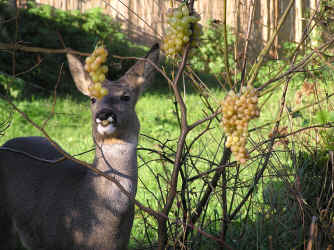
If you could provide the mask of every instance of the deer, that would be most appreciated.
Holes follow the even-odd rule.
[[[108,89],[108,94],[101,99],[97,99],[90,95],[89,88],[93,82],[79,58],[69,51],[66,55],[72,77],[78,90],[91,99],[92,127],[92,135],[95,146],[95,156],[91,166],[109,176],[113,176],[128,193],[127,195],[113,182],[109,180],[70,158],[60,161],[56,161],[64,156],[51,141],[43,137],[19,137],[7,141],[0,149],[0,250],[15,250],[19,241],[26,249],[37,250],[116,250],[127,249],[134,217],[134,201],[137,190],[138,175],[137,164],[137,148],[140,125],[135,109],[138,99],[146,87],[153,79],[159,59],[159,45],[155,44],[143,60],[139,60],[121,77],[115,81],[106,80],[101,84]]]

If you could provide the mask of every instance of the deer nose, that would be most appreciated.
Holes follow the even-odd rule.
[[[102,121],[106,121],[107,120],[111,123],[116,123],[116,115],[110,110],[103,110],[99,111],[96,115],[96,122],[99,123]]]

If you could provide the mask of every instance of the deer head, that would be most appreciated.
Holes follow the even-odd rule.
[[[139,122],[135,110],[135,106],[140,95],[152,79],[155,71],[153,64],[157,64],[159,59],[159,45],[155,44],[144,58],[147,60],[140,60],[133,66],[119,79],[115,81],[105,80],[101,85],[108,89],[108,94],[99,100],[89,94],[88,87],[94,83],[89,75],[85,70],[83,65],[77,57],[71,54],[67,54],[67,56],[72,76],[77,87],[83,94],[91,98],[91,106],[94,138],[96,143],[101,144],[107,144],[117,140],[136,143],[139,131]]]

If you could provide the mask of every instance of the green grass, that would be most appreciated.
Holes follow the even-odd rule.
[[[73,155],[89,150],[93,147],[93,142],[91,136],[91,127],[89,105],[90,101],[84,97],[82,98],[68,96],[66,97],[58,97],[55,107],[54,113],[52,113],[53,103],[53,98],[33,98],[30,100],[21,100],[16,102],[18,108],[27,114],[36,123],[41,127],[47,119],[48,120],[45,129],[50,136],[68,152]],[[136,108],[141,124],[141,134],[162,140],[172,140],[167,144],[175,149],[176,141],[179,134],[179,127],[175,116],[173,96],[167,90],[155,92],[151,87],[142,97],[139,101]],[[150,190],[159,197],[159,190],[151,170],[156,174],[162,172],[160,162],[154,162],[143,166],[144,162],[156,157],[141,151],[139,153],[141,157],[138,160],[140,179],[144,181],[139,183],[137,199],[145,204],[147,200],[152,201],[152,194],[145,189]],[[18,113],[15,111],[10,128],[6,132],[4,136],[0,137],[0,144],[11,138],[22,136],[36,136],[42,133],[35,128]],[[199,118],[204,117],[204,114],[201,109],[201,102],[199,96],[194,93],[186,94],[185,100],[189,110],[189,121],[192,122]],[[138,217],[134,224],[133,231],[135,238],[140,239],[144,238],[141,219]],[[145,136],[140,136],[139,147],[153,148],[156,147],[156,142],[146,138]],[[88,153],[78,158],[91,162],[93,158],[93,153]],[[221,130],[216,123],[216,130],[210,132],[210,137],[215,136],[218,131],[221,135]],[[4,100],[0,100],[0,104],[4,110],[10,111]],[[198,130],[194,130],[189,137],[191,140],[197,134]],[[157,203],[154,202],[149,205],[154,209],[158,208]],[[222,96],[223,92],[216,92],[217,96]],[[0,119],[5,120],[6,111]],[[210,152],[210,147],[205,150]],[[169,170],[173,167],[169,164]],[[207,138],[203,141],[213,139]]]
[[[48,134],[68,152],[73,155],[92,149],[91,127],[89,105],[89,100],[81,96],[58,96],[54,112],[52,114],[53,98],[41,98],[33,97],[29,100],[19,100],[14,103],[35,122],[41,126],[48,119],[45,128]],[[257,241],[265,250],[268,234],[274,234],[285,227],[277,229],[272,225],[280,223],[278,215],[267,218],[265,214],[272,213],[270,204],[265,204],[262,194],[262,185],[270,181],[282,181],[276,176],[278,172],[291,173],[293,164],[287,154],[282,147],[275,147],[276,152],[271,159],[271,164],[265,175],[274,177],[264,178],[256,190],[250,202],[252,210],[248,214],[246,208],[242,210],[239,217],[233,222],[229,232],[228,239],[229,244],[240,249],[256,247]],[[175,114],[174,99],[167,86],[153,85],[144,94],[139,101],[136,108],[141,124],[141,134],[139,142],[139,148],[158,148],[159,143],[146,137],[145,135],[158,139],[175,151],[179,132],[179,126]],[[166,195],[163,178],[168,178],[172,169],[172,165],[168,163],[162,164],[158,155],[139,150],[138,162],[140,179],[136,199],[154,209],[160,209],[162,197]],[[193,147],[191,153],[219,162],[223,147],[218,142],[223,133],[218,121],[213,121],[211,128]],[[137,210],[132,232],[131,247],[139,247],[149,242],[145,240],[148,234],[153,242],[157,239],[156,228],[156,223],[151,217],[144,215]],[[0,137],[0,144],[11,138],[20,136],[41,135],[41,133],[36,129],[19,114],[15,112],[9,129],[5,131],[5,135]],[[263,108],[259,119],[251,123],[250,128],[274,121],[278,113],[283,87],[279,87],[270,98],[270,102],[266,103]],[[215,234],[220,231],[220,223],[218,219],[221,215],[220,197],[218,193],[213,196],[207,209],[206,220],[209,224],[204,224],[202,228],[206,231]],[[203,104],[199,95],[188,88],[185,92],[185,100],[188,110],[189,124],[204,117]],[[287,116],[282,121],[282,126],[293,124],[293,129],[297,129],[304,125],[306,120],[311,124],[315,113],[307,110],[294,118]],[[255,172],[261,166],[258,160],[249,165],[240,169],[240,183],[250,185]],[[295,93],[302,83],[298,78],[291,85],[287,98],[287,107],[293,110],[308,103],[307,99],[299,106],[295,104]],[[189,165],[186,169],[188,176],[195,176],[200,171],[205,171],[213,167],[201,160],[195,162],[197,170]],[[269,133],[273,126],[273,124],[251,134],[253,144],[268,138]],[[225,93],[217,88],[212,90],[211,103],[215,108],[223,97]],[[191,191],[198,194],[202,191],[205,178],[201,178],[190,185]],[[6,120],[10,111],[9,106],[0,98],[1,115],[0,120]],[[239,188],[234,201],[240,201],[247,191],[247,185],[243,188]],[[205,128],[205,124],[189,134],[188,143]],[[196,249],[205,249],[209,245],[214,249],[213,243],[202,239],[201,243]],[[80,156],[80,159],[91,162],[93,158],[93,152]],[[239,237],[240,231],[245,231],[245,237],[235,245],[234,240]],[[283,211],[280,216],[286,220],[288,224],[292,219]],[[157,174],[161,175],[162,189],[158,185],[156,178]],[[190,204],[196,204],[198,197],[193,194]],[[230,178],[236,173],[234,168],[228,171]],[[326,89],[330,93],[331,89],[321,82],[321,88]],[[176,205],[172,210],[171,216],[179,210]],[[228,201],[230,202],[232,192],[231,189],[228,193]],[[144,223],[153,226],[146,231]],[[288,240],[292,235],[278,236]],[[201,239],[198,235],[194,235],[194,241]],[[173,160],[173,152],[169,151],[169,156]],[[232,178],[228,184],[232,186],[234,182]],[[256,152],[251,155],[254,156],[262,152]],[[247,214],[249,219],[243,221]],[[260,104],[266,99],[262,97]],[[264,151],[267,150],[263,147],[259,149]],[[290,182],[294,179],[289,177]],[[144,222],[143,217],[148,219]]]
[[[53,98],[25,100],[17,102],[18,108],[25,112],[30,118],[40,126],[44,123],[46,119],[49,119],[45,128],[48,134],[68,152],[73,155],[90,149],[94,146],[91,137],[91,129],[89,105],[89,100],[67,97],[58,97],[55,107],[55,112],[52,116]],[[141,134],[160,139],[162,141],[169,139],[168,145],[176,150],[176,143],[179,133],[179,127],[175,116],[174,101],[171,93],[156,93],[151,88],[139,101],[136,108],[141,124]],[[152,193],[161,201],[161,194],[159,188],[155,179],[155,175],[159,173],[164,174],[161,163],[157,161],[149,162],[150,160],[159,158],[155,155],[149,154],[144,151],[139,151],[140,156],[138,160],[140,180],[138,190],[137,199],[145,204],[149,205],[152,209],[158,209],[158,201],[155,200]],[[6,135],[0,138],[0,144],[11,138],[20,136],[41,135],[41,133],[36,129],[19,114],[16,112],[13,118],[11,127],[6,131]],[[223,132],[216,121],[213,128],[206,136],[201,139],[201,144],[196,146],[193,150],[193,154],[200,153],[204,156],[210,158],[219,149],[216,141]],[[197,119],[204,117],[201,107],[202,107],[201,100],[198,94],[194,93],[186,94],[185,100],[189,111],[189,122],[193,122]],[[135,239],[144,239],[143,222],[140,216],[136,216],[132,233]],[[155,148],[158,144],[144,136],[140,136],[139,147],[150,148]],[[219,200],[211,202],[208,212],[209,216],[219,214]],[[200,192],[203,184],[201,180],[193,183],[193,191]],[[91,163],[93,157],[93,153],[89,153],[79,157]],[[190,133],[188,142],[192,140],[204,126]],[[207,164],[200,161],[197,164],[199,169],[204,170],[208,168]],[[220,90],[213,93],[218,101],[224,95]],[[198,173],[194,170],[189,168],[189,177]],[[152,239],[156,239],[155,231],[150,232]],[[170,173],[172,166],[169,164],[166,171]],[[151,224],[155,224],[154,219],[148,218]],[[133,241],[131,245],[135,246],[137,244]],[[5,106],[4,101],[1,101],[2,106]]]

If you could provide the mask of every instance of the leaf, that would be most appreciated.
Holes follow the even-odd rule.
[[[328,117],[329,118],[328,121],[330,122],[334,122],[334,111],[330,111],[332,112],[329,112]]]
[[[330,120],[329,116],[329,112],[324,110],[319,110],[315,115],[315,120],[319,123],[325,124],[323,123],[328,123],[329,119]]]

